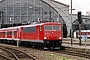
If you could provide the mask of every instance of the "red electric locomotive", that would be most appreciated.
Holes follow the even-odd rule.
[[[62,43],[62,24],[61,23],[53,22],[45,22],[47,23],[43,23],[35,24],[27,25],[15,27],[6,28],[0,29],[0,39],[3,39],[3,41],[9,41],[10,42],[15,41],[19,41],[20,43],[21,44],[34,45],[38,47],[39,45],[39,47],[43,46],[43,48],[50,48],[51,49],[60,48]]]

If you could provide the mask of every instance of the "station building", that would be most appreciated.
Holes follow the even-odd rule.
[[[64,4],[60,2],[58,2],[54,0],[1,0],[0,3],[0,23],[1,27],[5,25],[7,26],[8,24],[12,24],[14,26],[13,24],[17,24],[28,23],[34,21],[40,20],[41,21],[52,21],[57,22],[57,21],[63,24],[63,36],[66,37],[68,33],[69,34],[70,33],[71,23],[69,16],[69,5]]]

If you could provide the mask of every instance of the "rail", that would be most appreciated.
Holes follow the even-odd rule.
[[[8,52],[13,56],[12,58],[8,57],[9,59],[13,59],[13,57],[14,57],[15,60],[22,60],[22,59],[27,59],[28,60],[32,59],[32,60],[38,60],[34,56],[30,55],[28,53],[26,53],[23,51],[14,48],[6,47],[5,46],[0,46],[0,49],[2,49]]]

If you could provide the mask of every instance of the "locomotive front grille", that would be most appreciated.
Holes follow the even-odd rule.
[[[47,41],[49,40],[45,41],[46,46],[54,47],[55,46],[59,46],[63,43],[62,42],[61,40],[57,41]]]

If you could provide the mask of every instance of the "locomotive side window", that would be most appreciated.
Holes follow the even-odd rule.
[[[36,32],[36,27],[24,27],[24,32]]]

